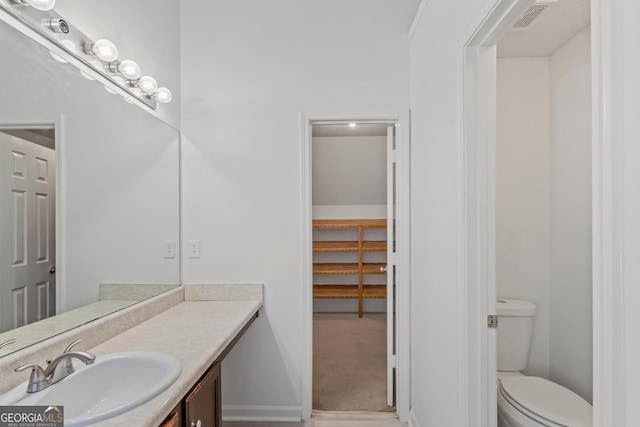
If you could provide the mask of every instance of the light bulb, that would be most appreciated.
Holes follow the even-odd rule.
[[[158,102],[165,103],[169,103],[172,99],[172,94],[170,90],[164,87],[159,87],[155,94],[155,97]]]
[[[55,0],[26,0],[26,4],[27,3],[32,7],[39,10],[46,11],[53,9],[55,5]],[[24,4],[25,0],[23,0]]]
[[[140,68],[137,63],[131,60],[124,60],[117,65],[117,71],[121,73],[126,79],[131,80],[137,80],[140,76]]]
[[[111,62],[116,60],[118,55],[118,50],[116,46],[110,41],[105,39],[99,39],[92,44],[90,52],[95,55],[102,60],[106,62]]]
[[[143,76],[137,81],[137,85],[144,93],[149,95],[150,94],[154,93],[158,88],[158,86],[157,82],[153,77],[149,76]]]

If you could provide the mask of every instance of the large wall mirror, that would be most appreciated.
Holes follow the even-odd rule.
[[[83,76],[80,70],[55,58],[46,49],[4,22],[0,21],[0,157],[0,347],[0,355],[15,351],[179,284],[179,135],[176,130],[138,106],[127,103],[122,96],[110,94],[102,85]]]

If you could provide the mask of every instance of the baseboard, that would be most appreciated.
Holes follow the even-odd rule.
[[[410,410],[408,424],[409,427],[420,427],[420,424],[413,410]]]
[[[226,421],[258,421],[281,422],[300,422],[302,413],[301,406],[257,406],[247,405],[223,405],[222,414],[222,419]]]

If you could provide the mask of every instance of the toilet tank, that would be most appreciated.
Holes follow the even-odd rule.
[[[536,305],[529,301],[514,299],[498,299],[496,305],[496,313],[498,316],[497,339],[497,367],[498,371],[521,371],[525,369],[528,363],[533,333],[533,328],[536,311]]]

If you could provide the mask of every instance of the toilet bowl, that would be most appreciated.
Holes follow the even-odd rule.
[[[585,400],[567,388],[543,378],[523,375],[520,371],[524,370],[528,363],[536,307],[532,302],[520,300],[500,299],[497,302],[498,328],[497,332],[498,360],[497,386],[498,392],[498,427],[593,427],[592,406]]]
[[[503,376],[498,374],[498,427],[592,427],[592,406],[585,400],[573,392],[555,383],[543,378],[523,375],[515,376]]]

